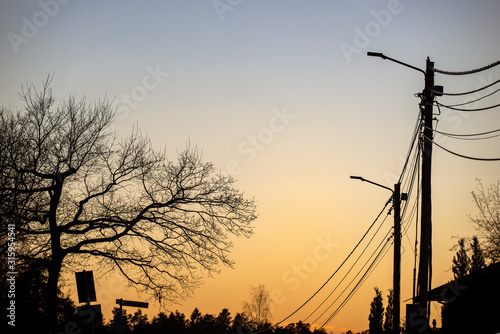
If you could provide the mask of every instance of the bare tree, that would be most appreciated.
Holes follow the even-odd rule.
[[[484,256],[495,262],[500,261],[500,180],[495,184],[490,185],[488,189],[484,188],[480,180],[477,180],[478,184],[475,191],[471,192],[473,198],[479,211],[478,215],[475,217],[469,216],[470,220],[475,226],[478,232],[478,237],[482,240],[482,244],[484,248]]]
[[[269,293],[266,288],[264,284],[260,283],[256,286],[250,286],[250,301],[243,301],[243,311],[249,318],[253,325],[258,327],[266,324],[270,321],[272,316],[271,311],[271,306],[272,300]]]
[[[24,110],[16,113],[0,112],[0,187],[2,228],[8,223],[15,224],[18,237],[23,246],[23,253],[27,258],[46,257],[50,259],[48,284],[49,298],[49,317],[53,327],[57,324],[57,289],[61,272],[70,269],[72,264],[84,264],[88,261],[96,261],[105,269],[113,268],[127,278],[132,285],[164,302],[174,301],[189,296],[193,288],[202,283],[204,274],[217,272],[220,264],[231,266],[232,262],[228,257],[232,244],[227,235],[250,237],[253,229],[251,223],[256,217],[254,200],[245,198],[241,192],[233,187],[235,179],[217,172],[211,163],[202,162],[200,152],[189,146],[179,154],[175,162],[167,160],[165,152],[154,150],[148,138],[135,129],[128,138],[119,140],[109,129],[115,115],[112,105],[105,100],[88,105],[84,99],[78,101],[73,97],[55,108],[48,78],[39,92],[31,84],[19,94],[24,103]]]

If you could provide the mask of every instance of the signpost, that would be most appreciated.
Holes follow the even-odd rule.
[[[116,304],[120,305],[120,309],[124,306],[134,307],[141,308],[148,308],[148,304],[147,302],[129,301],[131,300],[116,299]]]
[[[120,305],[119,312],[118,314],[115,314],[115,322],[114,333],[116,334],[120,334],[125,333],[126,327],[126,319],[123,315],[123,306],[135,307],[140,308],[148,308],[148,303],[146,302],[133,301],[121,299],[116,299],[116,304]]]
[[[100,305],[91,305],[90,302],[92,301],[96,301],[96,295],[93,275],[93,271],[84,271],[82,272],[76,272],[75,275],[76,280],[79,303],[86,303],[86,305],[77,307],[78,314],[82,316],[88,313],[90,316],[90,318],[84,322],[90,322],[91,332],[94,333],[94,321],[98,316],[102,321],[102,314]]]

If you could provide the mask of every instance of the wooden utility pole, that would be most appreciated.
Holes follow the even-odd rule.
[[[433,130],[434,72],[434,64],[428,57],[426,62],[425,85],[421,107],[422,116],[424,127],[423,136],[422,171],[422,180],[421,189],[422,193],[421,204],[421,217],[420,250],[418,278],[417,301],[420,315],[424,317],[428,329],[428,294],[430,282],[431,254],[431,238],[432,216],[431,193],[431,172],[432,152]]]
[[[400,334],[400,291],[401,269],[401,219],[400,208],[401,204],[400,182],[394,185],[393,199],[394,215],[394,252],[393,275],[393,308],[394,306],[393,315],[393,330],[394,334]]]

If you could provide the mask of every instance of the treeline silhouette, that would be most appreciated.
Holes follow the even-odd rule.
[[[197,334],[201,333],[206,334],[245,334],[257,332],[261,332],[264,334],[326,334],[324,329],[320,330],[312,328],[311,324],[300,322],[273,326],[269,323],[254,324],[244,313],[236,313],[234,318],[226,307],[216,316],[212,314],[202,314],[197,307],[195,308],[188,319],[185,314],[178,311],[168,313],[162,312],[159,313],[151,319],[139,309],[132,314],[127,313],[124,308],[121,315],[127,318],[125,332],[133,334]],[[94,330],[96,334],[114,332],[115,320],[112,319],[107,322],[102,322],[94,326]],[[120,311],[116,307],[113,311],[113,316],[116,316]],[[84,333],[86,325],[82,324],[82,329]]]

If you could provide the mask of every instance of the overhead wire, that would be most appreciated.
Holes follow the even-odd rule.
[[[447,75],[467,75],[477,73],[494,67],[500,64],[500,61],[496,61],[490,64],[476,69],[465,71],[446,71],[434,68],[434,72]]]
[[[330,293],[316,309],[312,312],[303,320],[304,322],[308,320],[313,314],[319,310],[323,305],[331,296],[343,282],[354,268],[354,267],[359,261],[366,251],[375,237],[378,233],[389,215],[389,212],[382,221],[370,240],[369,240],[367,244],[356,260],[352,265],[351,267],[341,280]],[[318,319],[317,319],[313,322],[315,323]],[[321,317],[324,313],[322,313]]]
[[[408,195],[412,193],[416,177],[418,185],[420,182],[420,156],[422,143],[416,139],[425,138],[430,139],[425,136],[418,136],[422,133],[423,123],[418,117],[407,157],[399,178],[399,183],[404,183],[403,189],[408,189]],[[368,259],[360,270],[343,291],[315,321],[319,320],[343,294],[359,275],[382,244],[384,244],[361,278],[349,294],[329,318],[321,325],[320,330],[329,323],[347,303],[377,266],[388,251],[387,248],[382,256],[382,252],[392,239],[393,235],[385,241],[385,239],[392,230],[391,228],[377,248]],[[301,305],[290,314],[275,325],[276,327],[294,315],[312,300],[326,286],[345,264],[364,240],[368,234],[392,200],[391,197],[353,249],[328,279]],[[459,111],[481,111],[500,107],[500,104],[482,108],[466,109],[458,107],[477,102],[500,91],[500,88],[493,92],[477,99],[459,104],[447,105],[442,104],[436,101],[438,109],[441,107]],[[415,234],[418,235],[418,209],[420,198],[420,186],[416,187],[416,200],[409,213],[409,217],[403,221],[406,222],[402,232],[408,237],[407,233],[411,224],[412,217],[416,216],[416,229]],[[389,214],[384,219],[382,223],[349,270],[333,290],[323,301],[305,320],[309,319],[332,295],[353,269],[375,237]],[[434,72],[449,75],[463,75],[475,73],[483,71],[499,65],[500,61],[488,65],[474,70],[459,72],[444,71],[435,68]],[[459,93],[444,93],[441,95],[452,96],[461,96],[476,93],[492,86],[500,82],[500,79],[488,85],[471,91]],[[431,140],[435,145],[448,152],[463,158],[485,161],[498,161],[500,158],[496,159],[468,157],[449,150]],[[489,134],[500,131],[500,129],[479,134],[463,135],[455,135],[436,131],[434,132],[453,137],[471,137]],[[414,266],[414,273],[416,269],[417,257],[417,249],[418,241],[416,237],[414,251],[415,255]],[[409,204],[407,200],[400,216],[405,217]],[[415,151],[415,155],[410,164],[410,159],[416,142],[419,142]],[[408,174],[406,171],[409,163],[412,167]],[[253,333],[255,334],[260,333],[269,329],[269,328]]]
[[[436,101],[436,103],[439,107],[443,107],[449,109],[457,111],[470,112],[474,112],[487,110],[492,109],[499,107],[500,107],[500,104],[498,104],[486,107],[479,108],[475,108],[469,109],[453,107],[449,105],[445,105],[440,103]]]
[[[314,323],[315,323],[328,311],[343,294],[360,274],[373,257],[384,241],[390,233],[390,229],[384,237],[384,238],[371,255],[355,276],[351,280],[342,291],[338,296],[313,322]]]
[[[447,96],[460,96],[472,94],[483,90],[488,88],[500,82],[500,79],[492,83],[474,90],[465,92],[457,93],[453,93],[439,92],[439,94]]]
[[[488,94],[474,100],[469,101],[457,104],[450,105],[448,106],[455,107],[461,106],[474,103],[484,99],[500,91],[500,88]]]
[[[432,140],[427,137],[425,137],[437,146],[443,150],[453,155],[463,158],[471,160],[482,161],[500,161],[500,158],[481,158],[463,155],[456,152],[450,150],[444,147]]]
[[[386,249],[386,247],[390,242],[391,238],[389,238],[384,244],[377,255],[356,285],[355,286],[344,300],[330,317],[321,325],[320,330],[324,328],[341,310],[364,283],[381,261],[385,256],[389,248]]]
[[[420,120],[420,115],[417,120],[405,163],[404,165],[398,181],[399,183],[403,182],[404,176],[412,155],[415,146],[418,148],[413,155],[412,163],[410,163],[413,166],[409,174],[413,176],[408,179],[408,183],[403,185],[403,187],[408,186],[408,192],[411,193],[414,182],[414,176],[418,167],[417,165],[419,152],[420,152],[419,146],[414,144],[419,141],[418,140],[422,122]],[[373,265],[379,257],[381,252],[379,252],[376,259],[372,263],[367,271],[349,294],[332,314],[323,324],[320,329],[330,322],[340,311],[361,286],[368,277],[369,275],[368,271],[374,269]],[[382,243],[380,243],[378,247],[351,281],[338,296],[316,319],[313,323],[315,323],[329,310],[351,285],[368,263]],[[335,288],[325,299],[304,321],[317,311],[328,299],[344,280],[346,276],[342,280]],[[402,216],[406,212],[407,204],[405,203]],[[388,239],[383,246],[385,247],[389,241]],[[350,272],[356,263],[355,263],[346,275]],[[388,234],[384,238],[385,241]],[[389,232],[393,230],[392,227]]]
[[[486,135],[498,132],[500,132],[500,129],[497,129],[483,132],[479,133],[467,134],[459,134],[449,133],[441,131],[439,131],[435,129],[432,130],[436,133],[450,137],[477,137]]]
[[[309,297],[306,301],[290,314],[286,317],[277,323],[276,323],[275,327],[279,325],[290,318],[300,310],[314,298],[331,280],[344,265],[347,261],[352,255],[362,242],[378,220],[387,207],[392,200],[392,196],[385,204],[383,208],[372,223],[356,245],[344,260],[329,278],[325,282],[322,286],[313,293],[311,297]],[[255,332],[254,334],[261,333],[259,332]]]

